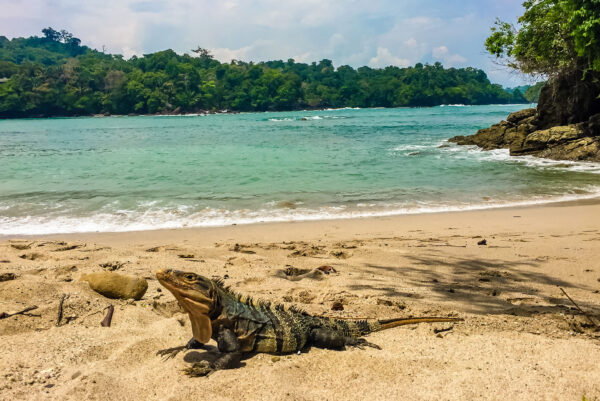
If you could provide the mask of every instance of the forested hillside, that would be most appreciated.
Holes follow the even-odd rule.
[[[109,55],[80,45],[80,40],[69,33],[46,28],[43,37],[13,38],[0,37],[0,117],[66,116],[100,114],[115,114],[178,113],[222,110],[239,111],[258,111],[337,107],[378,107],[431,106],[446,104],[524,103],[527,99],[517,90],[513,95],[496,84],[491,84],[484,71],[473,68],[444,68],[439,62],[432,65],[417,64],[408,68],[388,67],[383,69],[343,66],[335,68],[329,59],[309,64],[298,63],[293,60],[255,63],[236,61],[221,63],[213,58],[207,50],[199,48],[184,56],[168,50],[124,60],[121,55]]]

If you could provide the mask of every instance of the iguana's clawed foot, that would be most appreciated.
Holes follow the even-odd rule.
[[[190,367],[183,369],[183,373],[190,377],[202,377],[207,376],[211,373],[215,371],[215,369],[211,363],[205,360],[195,363]]]
[[[368,347],[374,348],[380,350],[382,349],[377,344],[371,343],[367,341],[363,338],[352,338],[348,340],[346,344],[350,346],[356,347],[364,351],[365,347]]]
[[[160,356],[166,359],[171,359],[178,355],[180,352],[186,349],[186,346],[180,346],[176,347],[168,348],[166,349],[157,351],[156,355]]]

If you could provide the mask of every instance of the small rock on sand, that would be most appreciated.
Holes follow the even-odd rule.
[[[13,280],[17,277],[15,273],[9,272],[5,273],[0,274],[0,282],[8,281]]]
[[[80,281],[87,281],[93,290],[108,298],[117,299],[132,299],[139,300],[145,293],[148,287],[147,281],[143,278],[110,272],[98,272],[82,275]]]
[[[340,301],[334,301],[332,305],[331,310],[337,311],[341,311],[344,310],[344,307],[342,302]]]

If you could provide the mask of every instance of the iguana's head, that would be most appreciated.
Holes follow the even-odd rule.
[[[209,341],[212,334],[212,328],[209,316],[210,312],[214,310],[217,299],[217,284],[211,280],[200,275],[194,273],[168,269],[162,269],[155,272],[158,281],[174,295],[180,305],[190,316],[194,338],[198,341],[205,343]]]

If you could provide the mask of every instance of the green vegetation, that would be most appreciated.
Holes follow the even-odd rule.
[[[523,94],[526,99],[530,102],[535,103],[539,101],[540,94],[542,89],[546,83],[544,80],[543,82],[539,82],[534,85],[529,87]]]
[[[600,72],[600,0],[528,0],[523,3],[526,12],[519,18],[519,29],[508,23],[498,20],[485,44],[488,51],[497,57],[507,59],[510,66],[526,73],[549,75],[555,75],[565,71]]]
[[[529,90],[530,85],[521,85],[523,86],[519,86],[512,88],[506,88],[505,90],[510,93],[513,93],[518,90],[519,92],[524,93],[525,93],[528,88]]]
[[[542,88],[546,83],[545,81],[539,82],[534,85],[526,85],[518,86],[514,88],[506,88],[506,91],[510,93],[514,96],[518,96],[517,91],[521,93],[526,100],[531,103],[535,103],[538,102],[540,94]]]
[[[439,62],[432,65],[417,64],[409,68],[388,67],[383,69],[340,67],[336,69],[329,60],[304,64],[292,60],[249,63],[234,60],[230,63],[221,63],[214,59],[206,49],[193,49],[194,55],[180,55],[168,50],[124,60],[121,55],[109,55],[80,45],[80,40],[69,33],[46,28],[43,37],[17,38],[10,40],[0,36],[0,76],[9,79],[0,84],[0,117],[19,117],[64,115],[174,113],[221,110],[250,111],[285,110],[336,107],[377,107],[432,106],[444,104],[526,103],[521,92],[508,93],[499,85],[491,84],[484,72],[475,68],[445,69]]]

